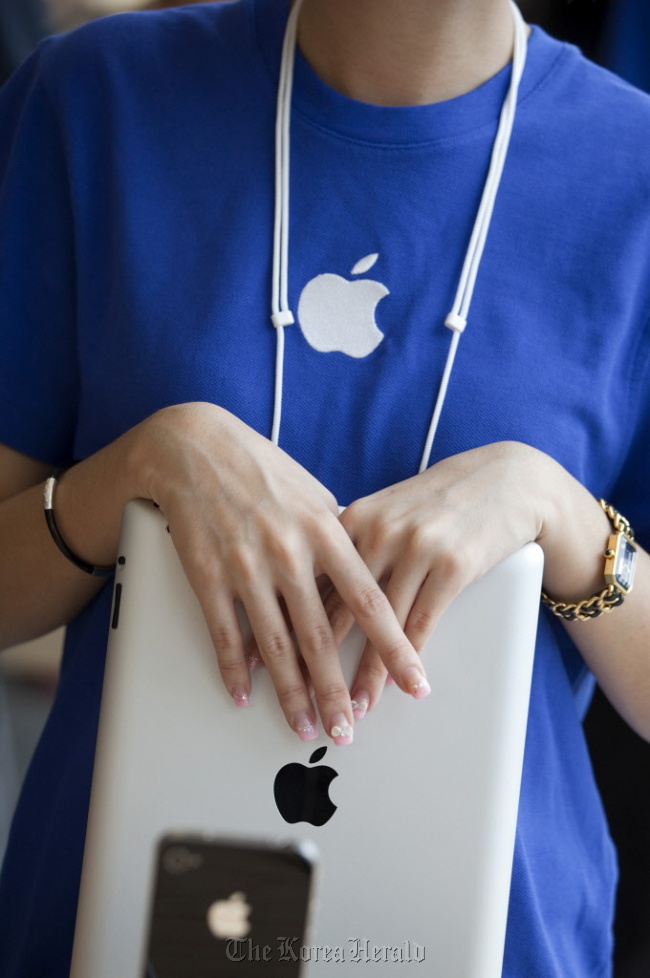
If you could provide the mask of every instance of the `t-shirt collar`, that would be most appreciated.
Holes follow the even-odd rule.
[[[409,107],[383,107],[356,101],[334,90],[317,76],[298,49],[296,56],[292,112],[318,127],[340,136],[357,141],[388,145],[414,145],[439,141],[471,134],[485,126],[493,127],[498,118],[509,83],[511,68],[509,64],[479,87],[456,98],[428,105]],[[289,9],[289,0],[247,0],[251,5],[257,39],[270,83],[277,86],[282,40]],[[535,26],[528,42],[528,57],[520,89],[519,106],[538,84],[563,46]]]

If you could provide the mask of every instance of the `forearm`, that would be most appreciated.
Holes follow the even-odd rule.
[[[39,483],[4,500],[0,507],[0,648],[25,641],[71,621],[105,583],[105,579],[93,577],[78,569],[63,556],[52,539],[43,516],[43,484]],[[137,429],[129,433],[65,473],[56,487],[55,502],[56,520],[62,535],[72,550],[85,560],[96,565],[109,565],[115,562],[121,516],[125,503],[139,494],[137,462]]]
[[[611,613],[585,623],[581,622],[567,623],[566,627],[607,697],[632,728],[645,739],[650,741],[650,554],[638,548],[636,579],[633,592]]]

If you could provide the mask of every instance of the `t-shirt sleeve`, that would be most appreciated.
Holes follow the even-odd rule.
[[[0,442],[37,459],[57,464],[72,459],[79,386],[75,331],[75,284],[73,223],[64,142],[54,106],[45,88],[42,65],[52,42],[45,42],[0,92]]]

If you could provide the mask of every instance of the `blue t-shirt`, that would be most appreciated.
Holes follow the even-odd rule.
[[[0,442],[53,464],[88,456],[164,405],[201,399],[221,404],[263,434],[271,431],[276,336],[270,321],[275,100],[287,0],[242,0],[157,13],[117,15],[47,42],[3,91],[0,114]],[[517,439],[547,452],[593,492],[618,505],[644,540],[650,539],[650,394],[650,173],[650,99],[583,59],[578,51],[534,29],[520,92],[518,114],[466,332],[462,337],[431,461],[498,440]],[[298,54],[292,117],[289,299],[298,323],[287,329],[282,446],[345,503],[416,473],[451,335],[442,323],[450,308],[485,176],[510,68],[462,97],[428,107],[385,108],[357,103],[327,88]],[[503,972],[506,978],[604,978],[610,974],[615,861],[580,724],[593,682],[559,622],[543,612],[537,644]],[[0,973],[3,978],[63,978],[68,974],[110,607],[107,586],[69,627],[58,694],[19,802],[0,886]],[[346,314],[345,290],[363,278],[382,284],[371,288],[377,330],[366,350],[367,326]],[[327,272],[345,280],[342,294],[312,317],[306,287]],[[342,349],[323,352],[324,336],[342,329]]]

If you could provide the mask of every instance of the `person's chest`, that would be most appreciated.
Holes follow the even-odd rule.
[[[452,335],[443,323],[452,303],[485,176],[492,135],[443,146],[383,149],[334,137],[298,120],[292,142],[287,296],[296,321],[286,329],[280,445],[328,485],[342,504],[417,472]],[[184,401],[207,400],[220,404],[263,433],[271,432],[276,364],[276,334],[270,318],[273,241],[273,151],[271,126],[241,125],[224,146],[199,124],[176,140],[167,136],[164,154],[155,140],[122,147],[105,166],[106,199],[80,219],[80,359],[83,391],[76,454],[87,455],[160,407]],[[624,342],[612,342],[610,323],[622,314],[617,275],[594,230],[591,240],[582,233],[588,204],[570,221],[557,215],[570,198],[570,188],[556,177],[531,190],[524,145],[514,141],[497,201],[466,330],[461,339],[430,461],[489,442],[515,438],[543,449],[587,483],[591,472],[617,469],[625,411]]]

